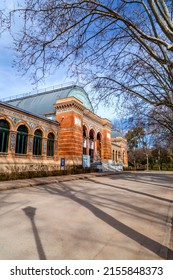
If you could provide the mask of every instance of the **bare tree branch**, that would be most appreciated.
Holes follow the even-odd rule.
[[[97,91],[95,98],[108,100],[116,96],[120,100],[125,96],[130,102],[134,97],[150,105],[150,112],[153,110],[158,118],[160,123],[166,127],[170,125],[170,111],[173,112],[173,41],[172,0],[135,0],[137,1],[127,0],[112,1],[104,0],[58,0],[26,0],[23,5],[7,14],[0,18],[2,28],[11,28],[13,21],[20,16],[20,24],[23,19],[23,26],[17,36],[14,34],[15,47],[18,54],[16,61],[18,66],[24,73],[29,72],[35,80],[39,80],[41,76],[58,68],[63,63],[67,62],[72,73],[76,72],[88,83],[92,82],[93,86]],[[161,120],[160,114],[163,114],[164,120]]]

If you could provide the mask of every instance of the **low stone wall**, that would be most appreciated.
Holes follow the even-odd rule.
[[[51,170],[59,169],[59,162],[55,162],[54,160],[44,160],[40,158],[36,159],[19,158],[15,157],[16,158],[10,158],[0,157],[0,173],[7,173],[18,172],[31,171],[46,170],[50,171]]]
[[[4,155],[0,154],[0,174],[14,173],[15,172],[20,173],[18,172],[39,171],[49,171],[60,170],[61,160],[61,158],[57,159],[59,160],[55,160],[52,157],[44,159],[44,157],[40,156],[34,156],[36,157],[18,155],[13,157],[9,157],[8,153],[7,155],[2,154]],[[81,157],[73,156],[66,156],[65,159],[65,167],[62,167],[62,169],[71,169],[76,166],[82,166],[82,159]],[[63,155],[62,158],[64,158]]]
[[[75,164],[76,161],[71,161],[67,159],[65,162],[65,167],[60,168],[60,159],[59,161],[55,161],[52,159],[47,159],[45,160],[40,157],[34,158],[32,159],[19,157],[9,158],[4,156],[0,156],[0,181],[5,180],[12,180],[19,179],[32,178],[39,177],[54,176],[70,174],[76,174],[92,172],[96,171],[92,168],[87,168],[83,169],[81,164]]]

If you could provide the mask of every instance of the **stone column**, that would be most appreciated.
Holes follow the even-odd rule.
[[[46,159],[47,155],[47,138],[42,138],[42,158],[45,159]]]
[[[94,141],[94,161],[97,161],[97,138],[95,138]]]
[[[103,153],[103,140],[101,140],[101,149],[100,156],[100,160],[102,163]]]
[[[10,150],[11,155],[15,155],[16,141],[17,136],[17,132],[11,131],[9,134],[9,149],[7,150]]]
[[[55,140],[54,143],[54,158],[56,162],[58,159],[58,140]]]
[[[30,160],[32,158],[33,152],[33,140],[34,136],[32,135],[28,135],[28,142],[27,147],[28,145],[27,150]]]
[[[89,137],[86,137],[86,154],[89,155],[89,150],[90,146]]]

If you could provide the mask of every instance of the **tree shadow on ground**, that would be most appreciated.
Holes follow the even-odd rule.
[[[149,250],[163,259],[167,258],[168,249],[172,254],[172,250],[156,241],[133,229],[118,220],[92,204],[91,203],[76,196],[75,191],[75,190],[69,187],[63,183],[58,183],[58,187],[52,187],[48,185],[38,187],[43,188],[49,193],[54,195],[58,195],[69,198],[80,205],[81,205],[91,212],[93,215],[113,228],[139,244]]]
[[[164,198],[157,196],[147,193],[135,190],[134,190],[124,187],[117,186],[109,184],[103,183],[99,181],[99,183],[97,180],[91,179],[89,177],[88,181],[90,181],[94,183],[98,183],[104,185],[104,186],[108,186],[113,188],[125,191],[137,194],[145,196],[159,200],[171,203],[173,203],[173,200]]]
[[[120,178],[121,179],[130,181],[135,182],[145,183],[147,185],[152,185],[161,187],[171,189],[173,189],[173,187],[164,184],[164,185],[161,184],[162,180],[164,183],[172,183],[173,179],[173,174],[171,175],[164,174],[146,173],[138,173],[126,172],[122,174],[119,174],[118,179]],[[112,175],[107,176],[108,178],[113,180],[117,179],[117,174],[115,175],[112,174]],[[151,182],[148,182],[146,179],[146,178],[150,178],[151,176]],[[140,178],[143,177],[145,180],[144,181]],[[158,181],[159,178],[159,183],[157,183]]]
[[[97,205],[103,207],[126,214],[126,215],[130,215],[130,214],[137,218],[140,218],[149,222],[160,224],[163,224],[162,220],[163,221],[165,221],[167,217],[167,215],[161,214],[162,213],[152,211],[144,208],[145,207],[137,206],[136,204],[128,203],[125,199],[122,201],[113,199],[111,193],[109,198],[107,197],[107,193],[104,193],[106,194],[98,197],[103,201],[97,201]],[[92,194],[92,196],[90,193],[90,203],[94,203],[94,205],[96,201],[93,199],[97,199],[98,196]],[[156,221],[157,220],[153,221],[152,217],[158,220]],[[129,210],[131,210],[133,211],[132,215]],[[112,206],[114,203],[114,207]],[[122,206],[123,208],[123,209],[121,208]],[[116,208],[115,206],[116,204]],[[134,212],[135,210],[135,214]]]

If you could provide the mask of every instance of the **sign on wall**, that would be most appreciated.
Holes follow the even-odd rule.
[[[88,167],[89,169],[90,165],[90,156],[88,155],[83,155],[82,158],[82,164],[83,168],[87,168]]]
[[[60,165],[61,167],[65,167],[65,158],[61,158]]]
[[[110,133],[107,133],[107,138],[110,139],[111,137]]]

